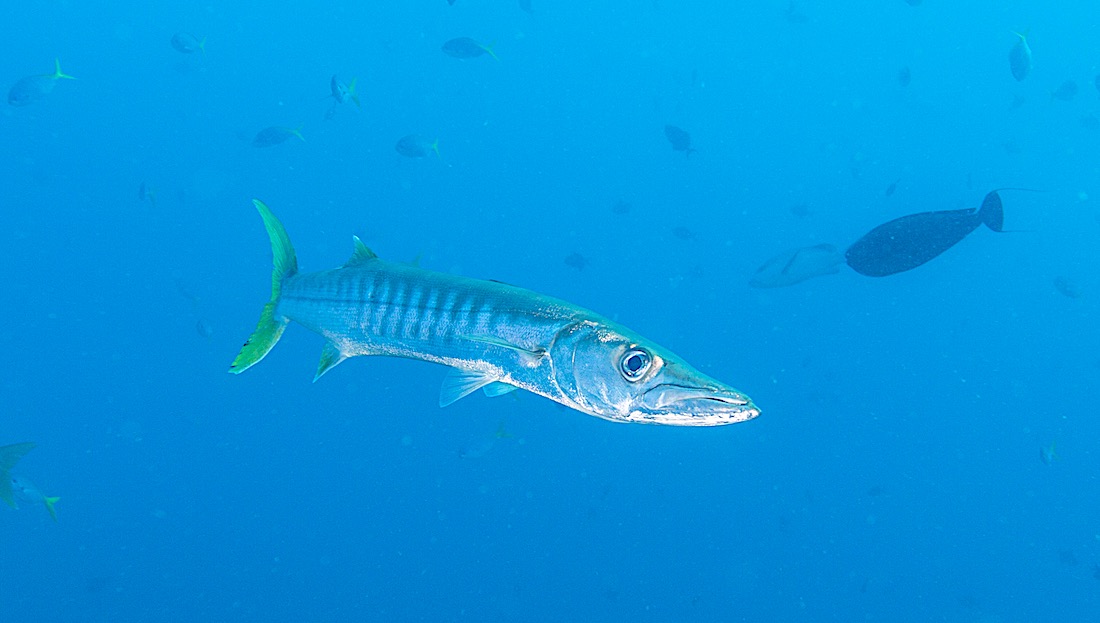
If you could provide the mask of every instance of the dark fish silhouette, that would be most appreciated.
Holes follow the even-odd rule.
[[[75,79],[74,77],[63,73],[60,68],[59,60],[55,59],[55,70],[54,74],[33,75],[22,78],[11,87],[8,96],[8,103],[13,106],[23,106],[41,99],[50,93],[61,79]]]
[[[1030,73],[1032,66],[1032,62],[1031,58],[1032,54],[1025,35],[1019,33],[1015,33],[1019,39],[1012,47],[1009,54],[1010,67],[1013,77],[1018,81],[1023,81]]]
[[[908,87],[911,82],[911,72],[910,67],[906,66],[901,68],[898,72],[897,77],[898,82],[901,87]]]
[[[691,230],[686,227],[682,226],[678,226],[673,229],[673,235],[677,238],[683,240],[693,240],[696,238],[695,234]]]
[[[479,57],[485,54],[489,55],[494,59],[499,60],[492,48],[494,44],[483,45],[471,38],[467,37],[460,37],[445,42],[441,48],[443,52],[449,56],[460,59],[469,59]]]
[[[569,255],[564,259],[564,263],[568,266],[579,271],[582,270],[590,263],[588,259],[578,253],[574,252]]]
[[[1071,101],[1077,94],[1079,89],[1077,83],[1073,80],[1066,80],[1056,89],[1052,91],[1051,98],[1063,101]]]
[[[200,39],[189,33],[180,32],[173,35],[170,42],[172,47],[177,51],[184,54],[191,54],[195,52],[200,52],[203,57],[205,57],[205,49],[206,37]]]
[[[896,192],[900,178],[890,183],[885,190],[885,196],[890,197]]]
[[[1069,298],[1074,299],[1080,298],[1083,294],[1083,288],[1076,283],[1062,276],[1059,276],[1054,279],[1053,283],[1057,291]]]
[[[795,24],[799,24],[808,22],[808,16],[803,12],[799,8],[794,0],[791,0],[784,14],[785,19],[790,23]]]
[[[296,137],[304,142],[305,140],[301,134],[299,129],[277,126],[273,126],[262,129],[252,138],[252,146],[260,148],[269,147],[283,143],[292,137]]]
[[[438,157],[440,153],[438,145],[439,140],[431,140],[419,135],[406,135],[398,140],[395,146],[395,150],[401,155],[410,158],[421,158],[433,153]]]
[[[845,252],[847,264],[860,274],[873,277],[882,277],[913,269],[938,256],[959,242],[983,223],[995,232],[1003,232],[1003,205],[996,190],[986,195],[980,208],[943,211],[926,212],[904,216],[876,227],[858,240]]]
[[[691,146],[692,141],[689,133],[678,127],[671,125],[666,125],[664,129],[665,135],[672,147],[674,151],[683,151],[686,157],[697,151]]]
[[[621,199],[616,201],[612,208],[612,212],[616,214],[627,214],[631,211],[632,207],[630,203]]]

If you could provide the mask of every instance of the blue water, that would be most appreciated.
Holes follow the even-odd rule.
[[[530,14],[511,0],[419,0],[387,3],[10,3],[0,24],[2,87],[60,65],[71,76],[38,101],[0,113],[4,329],[0,334],[0,443],[38,442],[16,468],[48,495],[60,496],[56,524],[41,506],[0,507],[0,621],[979,621],[1094,620],[1100,600],[1100,461],[1097,242],[1099,132],[1081,119],[1098,114],[1095,9],[1087,3],[975,2],[796,2],[805,23],[787,21],[788,3],[582,2],[533,1]],[[239,377],[225,372],[269,296],[271,251],[251,198],[266,201],[287,225],[304,271],[339,266],[357,233],[383,257],[529,287],[599,311],[674,350],[702,370],[750,394],[764,412],[756,421],[722,428],[688,429],[611,424],[520,392],[492,400],[477,394],[441,411],[435,403],[444,368],[405,360],[354,358],[311,385],[322,340],[295,325],[263,363]],[[842,248],[879,223],[912,212],[976,207],[989,189],[1012,186],[1045,193],[1003,191],[1008,234],[981,229],[925,267],[879,280],[845,271],[779,290],[748,287],[756,266],[785,249],[828,242]],[[1035,68],[1021,83],[1008,70],[1013,31],[1027,31]],[[439,48],[460,35],[490,44],[500,58],[452,59]],[[405,159],[393,147],[407,133],[439,140],[440,157]],[[261,150],[250,145],[255,132],[272,125],[300,129],[304,138]],[[357,79],[362,108],[326,99],[331,74]],[[665,123],[688,130],[698,153],[674,152],[663,134]],[[206,38],[205,55],[177,53],[168,43],[180,31]],[[1081,87],[1070,102],[1049,95],[1068,78]],[[1055,289],[1058,277],[1078,285],[1079,299]],[[563,261],[576,252],[589,262],[581,271]],[[143,183],[157,202],[137,199]],[[1039,460],[1053,442],[1058,459]]]

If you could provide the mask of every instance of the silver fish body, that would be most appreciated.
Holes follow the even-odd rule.
[[[697,371],[674,354],[606,318],[570,303],[511,285],[441,273],[379,259],[356,238],[356,253],[344,267],[312,273],[297,273],[292,248],[279,263],[281,242],[290,243],[269,210],[264,217],[275,248],[277,287],[253,338],[246,343],[230,371],[239,372],[259,361],[274,344],[284,326],[292,320],[327,338],[316,379],[349,356],[382,355],[418,359],[452,367],[440,394],[441,407],[481,388],[491,397],[521,388],[551,399],[576,410],[608,420],[694,426],[712,426],[747,421],[760,412],[746,395]],[[264,333],[266,320],[275,338]],[[262,215],[267,207],[256,201]]]

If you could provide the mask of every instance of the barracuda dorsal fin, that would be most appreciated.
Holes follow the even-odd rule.
[[[497,378],[480,371],[452,368],[444,380],[441,388],[439,400],[440,407],[445,407],[474,392],[497,382]]]
[[[315,382],[323,375],[347,358],[332,341],[328,341],[323,348],[317,371],[313,380]]]
[[[371,249],[364,244],[358,236],[353,236],[354,251],[352,256],[345,264],[345,266],[355,266],[374,259],[378,257]]]
[[[24,442],[0,447],[0,499],[13,508],[17,508],[9,472],[22,457],[35,447],[35,442]]]

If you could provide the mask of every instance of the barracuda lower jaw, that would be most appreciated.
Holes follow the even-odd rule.
[[[664,385],[653,388],[647,394],[648,400],[643,401],[642,410],[637,415],[639,420],[663,424],[686,426],[716,426],[746,421],[759,415],[759,411],[748,397],[735,390],[704,387],[690,387],[674,385]]]

